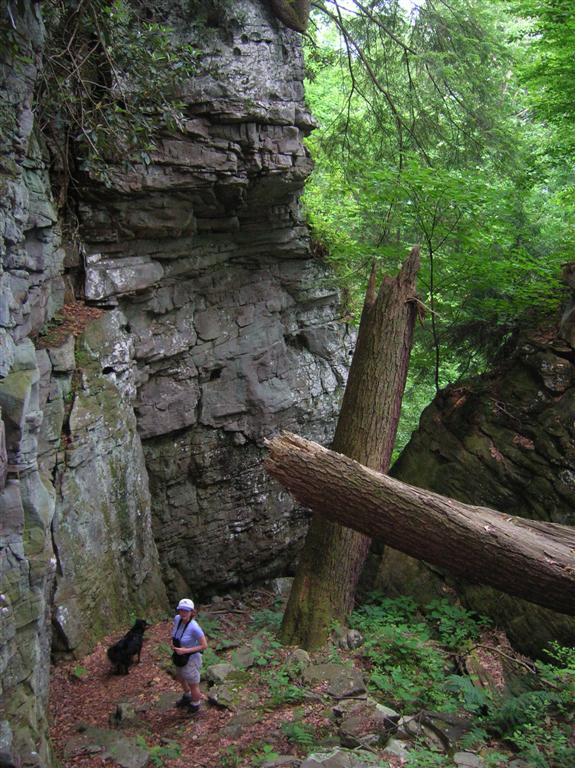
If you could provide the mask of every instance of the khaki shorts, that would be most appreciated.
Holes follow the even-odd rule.
[[[200,682],[200,669],[202,661],[200,655],[198,661],[192,657],[184,667],[175,667],[175,678],[178,680],[182,680],[188,683],[197,684]]]

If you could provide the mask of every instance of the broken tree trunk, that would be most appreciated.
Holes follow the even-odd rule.
[[[266,469],[298,499],[320,515],[373,537],[382,537],[387,544],[410,555],[441,567],[467,580],[482,583],[562,613],[575,615],[575,528],[514,517],[488,508],[468,505],[404,483],[373,471],[348,458],[294,435],[285,434],[270,441]]]
[[[389,467],[406,379],[416,314],[415,285],[419,262],[419,247],[415,246],[396,278],[385,277],[377,293],[374,268],[369,281],[357,341],[332,448],[372,468],[386,472]],[[324,645],[333,621],[344,621],[352,609],[356,588],[370,545],[370,538],[321,518],[313,518],[308,532],[282,623],[281,638],[284,643],[311,649]]]

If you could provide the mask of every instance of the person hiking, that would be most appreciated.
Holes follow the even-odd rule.
[[[200,670],[202,663],[201,653],[207,648],[207,640],[203,631],[195,619],[196,613],[194,603],[191,599],[185,598],[179,601],[173,623],[171,635],[172,641],[172,661],[175,667],[175,678],[179,681],[183,691],[181,699],[176,702],[176,707],[188,709],[193,715],[199,711],[202,698],[200,690]]]

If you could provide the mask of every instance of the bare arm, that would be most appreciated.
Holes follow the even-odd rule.
[[[191,647],[186,647],[174,648],[175,652],[180,655],[185,654],[191,654],[199,652],[205,650],[208,646],[207,639],[205,635],[203,635],[199,644]]]

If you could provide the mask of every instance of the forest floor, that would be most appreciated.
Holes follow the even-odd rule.
[[[419,614],[403,600],[370,607],[355,621],[365,635],[360,647],[352,649],[338,638],[310,658],[307,672],[293,665],[295,650],[282,647],[275,637],[283,609],[282,601],[270,591],[257,590],[238,598],[221,598],[200,608],[198,619],[209,640],[202,673],[203,707],[195,716],[174,706],[182,693],[172,675],[170,656],[171,618],[147,628],[140,663],[133,664],[128,675],[113,675],[105,650],[122,632],[104,639],[86,658],[58,663],[52,672],[50,694],[51,739],[61,768],[143,768],[147,766],[170,768],[293,768],[324,765],[335,768],[372,765],[381,768],[453,766],[480,768],[532,768],[568,768],[575,765],[575,704],[563,706],[559,727],[541,704],[530,721],[513,720],[513,739],[488,737],[489,722],[479,722],[477,712],[490,710],[492,723],[501,723],[501,706],[515,703],[521,711],[532,709],[534,700],[500,699],[510,667],[525,678],[538,678],[533,663],[513,652],[503,634],[474,621],[468,613],[447,603],[431,611],[426,621],[435,621],[441,632],[435,637],[426,633]],[[391,733],[379,732],[373,697],[405,715]],[[358,679],[371,679],[371,692],[333,694],[338,685],[356,685]],[[308,761],[310,753],[328,754],[342,745],[357,749],[320,762]],[[444,646],[458,632],[466,649],[463,655]],[[450,712],[454,717],[449,727],[433,717],[435,709]],[[229,664],[223,678],[208,681],[214,665]],[[326,669],[336,676],[329,683],[308,673]],[[446,680],[454,677],[463,694],[454,699]],[[575,670],[569,667],[565,681],[573,692]],[[481,706],[465,710],[460,703],[469,697]],[[469,732],[479,727],[479,742],[469,741]],[[408,733],[410,726],[427,723],[416,735]],[[346,744],[350,730],[360,744]],[[534,736],[543,740],[541,748],[533,746]],[[361,740],[375,733],[376,741]],[[373,654],[375,634],[379,644]],[[449,732],[462,728],[457,737]]]
[[[99,768],[118,764],[98,742],[92,744],[83,735],[92,728],[105,729],[118,726],[114,715],[119,704],[128,704],[136,716],[121,724],[121,733],[136,737],[139,744],[145,744],[152,758],[151,764],[168,768],[211,768],[259,765],[279,754],[304,756],[307,750],[295,747],[281,731],[281,724],[293,720],[294,704],[260,709],[256,723],[246,716],[237,726],[238,711],[212,705],[205,698],[200,713],[193,716],[173,706],[181,694],[178,682],[171,676],[170,645],[171,619],[147,628],[140,663],[133,664],[128,675],[114,675],[106,655],[106,648],[119,637],[119,633],[104,639],[86,658],[62,662],[55,668],[51,680],[50,706],[52,742],[61,768]],[[211,648],[220,657],[211,661],[225,661],[236,648],[251,643],[257,633],[252,622],[253,615],[268,609],[277,600],[271,592],[258,591],[221,609],[210,605],[208,610],[199,612],[198,621],[205,629]],[[298,717],[315,729],[328,729],[326,706],[319,693],[322,685],[316,685],[318,695],[298,705]],[[263,703],[269,698],[269,691],[258,675],[251,675],[242,682],[242,700]],[[276,663],[289,652],[276,646],[273,651]],[[209,627],[216,621],[219,639],[210,638]],[[208,687],[203,680],[204,695]]]

